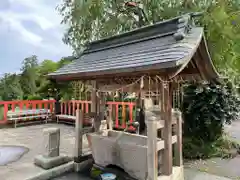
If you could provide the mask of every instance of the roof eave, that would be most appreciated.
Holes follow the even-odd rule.
[[[173,68],[174,68],[180,65],[183,62],[180,60],[178,61],[173,61],[165,62],[157,64],[144,66],[138,67],[132,67],[121,69],[117,69],[105,70],[94,72],[85,72],[73,73],[69,74],[69,73],[64,74],[52,75],[50,74],[48,75],[49,79],[67,80],[71,79],[78,80],[88,79],[88,80],[92,79],[96,79],[104,77],[113,75],[116,76],[120,76],[128,74],[133,74],[137,73],[141,74],[148,73],[151,71],[158,71],[159,69],[159,72],[164,71],[165,73],[166,69]]]

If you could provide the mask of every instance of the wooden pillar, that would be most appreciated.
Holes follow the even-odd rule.
[[[144,107],[144,103],[142,99],[143,97],[144,83],[144,79],[142,76],[140,83],[139,91],[138,91],[137,95],[136,108],[139,109],[145,108]]]
[[[143,108],[144,110],[144,102],[143,98],[144,96],[143,87],[141,87],[140,90],[137,95],[136,108],[141,109]]]
[[[92,88],[91,95],[91,112],[96,113],[97,111],[97,93],[96,95],[97,84],[96,80],[92,80],[94,81],[91,81]]]
[[[165,110],[164,115],[164,122],[165,120],[164,126],[164,130],[163,135],[165,147],[164,145],[164,154],[163,174],[168,176],[172,174],[172,163],[173,159],[172,150],[172,104],[171,100],[172,94],[172,87],[170,83],[166,83],[168,84],[165,84],[163,96],[164,96],[164,106]]]
[[[160,92],[160,103],[161,101],[160,107],[161,105],[160,109],[160,113],[161,111],[160,116],[161,120],[165,120],[164,117],[165,119],[164,111],[165,113],[164,100],[165,102],[164,95],[164,86],[163,82],[160,82],[159,86]],[[164,135],[163,130],[162,128],[159,132],[158,130],[158,137],[162,138],[163,140]]]
[[[99,111],[100,113],[100,99],[101,98],[97,97],[97,89],[98,87],[97,82],[98,81],[94,80],[91,82],[92,86],[91,99],[92,102],[91,107],[91,111],[94,115],[94,119],[93,123],[94,131],[98,131],[100,130],[101,122],[101,117]]]
[[[114,122],[116,121],[116,105],[114,104],[112,105],[110,105],[112,112],[112,114],[111,115]],[[114,93],[110,93],[112,94],[110,95],[113,100],[114,103],[115,101],[115,93],[117,92],[112,92]],[[115,124],[114,125],[115,127]]]
[[[103,120],[104,120],[104,118],[106,110],[106,97],[104,92],[100,92],[99,103],[99,107],[100,119]]]
[[[82,156],[82,148],[83,150],[82,144],[83,128],[83,114],[82,110],[78,109],[77,111],[76,109],[76,113],[75,130],[75,145],[74,158],[74,162],[79,163],[81,162],[79,162]]]
[[[112,116],[113,118],[112,113],[112,107],[111,104],[108,108],[107,119],[108,129],[112,130],[113,128],[113,121]]]
[[[148,136],[147,143],[147,160],[148,176],[147,180],[157,180],[158,176],[158,162],[157,143],[157,119],[153,114],[152,112],[148,111],[145,112],[145,117],[147,125],[147,138]]]
[[[174,152],[175,158],[174,165],[178,166],[182,166],[183,165],[183,161],[182,144],[182,115],[180,111],[179,111],[175,114],[177,114],[177,121],[176,128],[177,142],[174,146]]]

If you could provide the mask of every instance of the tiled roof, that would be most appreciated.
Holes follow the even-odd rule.
[[[78,74],[78,75],[92,73],[103,74],[111,74],[128,72],[140,70],[146,67],[153,69],[169,68],[177,66],[184,63],[184,59],[194,53],[199,44],[202,39],[203,33],[203,28],[199,27],[191,27],[191,16],[189,15],[182,16],[152,25],[148,26],[129,32],[115,36],[90,43],[87,49],[83,52],[82,56],[71,63],[48,75],[53,78],[59,76]]]

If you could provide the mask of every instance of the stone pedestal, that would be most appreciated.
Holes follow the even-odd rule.
[[[34,158],[34,164],[44,169],[50,169],[61,165],[71,161],[71,159],[67,156],[63,155],[54,157],[47,157],[43,155],[39,155]]]
[[[61,156],[59,155],[60,139],[60,129],[58,128],[47,128],[43,130],[44,140],[45,151],[43,155],[39,155],[35,157],[34,162],[34,164],[43,168],[44,169],[48,169],[53,168],[57,166],[61,165],[70,161],[70,160],[71,159],[66,156]]]

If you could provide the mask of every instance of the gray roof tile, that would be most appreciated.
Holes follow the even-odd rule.
[[[166,21],[164,27],[162,24],[164,31],[160,29],[159,24],[151,26],[149,32],[146,26],[145,29],[147,33],[145,37],[142,30],[140,32],[136,31],[128,41],[124,42],[120,40],[130,35],[121,35],[115,37],[102,40],[91,43],[88,48],[83,54],[80,58],[56,71],[48,75],[51,77],[78,73],[100,72],[104,73],[105,71],[112,70],[126,70],[131,68],[135,68],[147,66],[163,65],[170,62],[176,66],[178,62],[193,53],[196,49],[202,38],[203,34],[203,28],[199,28],[195,27],[186,33],[185,32],[185,37],[181,40],[176,40],[173,35],[181,31],[186,32],[186,27],[181,24],[179,29],[175,27],[180,25],[175,23],[176,18],[171,21]],[[170,26],[171,24],[172,28],[169,32],[166,29],[166,25]],[[158,31],[156,31],[156,26],[158,27]],[[176,26],[173,26],[174,22]],[[119,37],[120,41],[117,41]],[[137,37],[137,32],[139,34]],[[163,68],[167,66],[162,66]],[[178,18],[178,22],[180,22]]]

